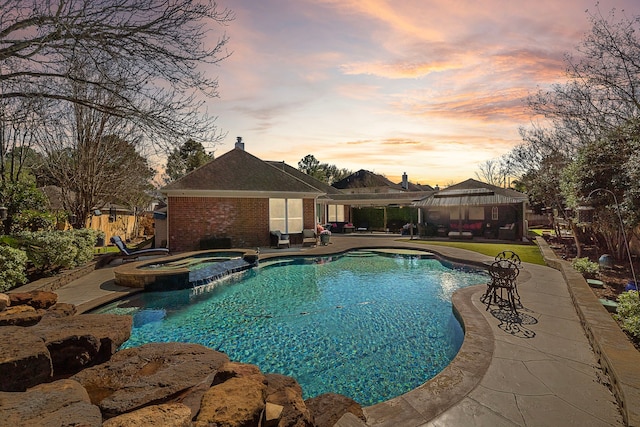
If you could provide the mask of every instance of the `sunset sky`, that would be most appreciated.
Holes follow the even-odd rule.
[[[208,103],[209,114],[217,116],[219,130],[228,134],[214,150],[217,157],[232,149],[237,136],[242,136],[247,151],[264,160],[280,160],[294,166],[309,153],[322,162],[353,170],[366,169],[383,175],[398,183],[404,171],[412,182],[442,186],[475,177],[479,164],[503,155],[520,142],[518,128],[532,121],[524,108],[526,95],[564,80],[564,54],[577,52],[576,48],[590,28],[587,11],[597,13],[596,0],[478,1],[424,0],[218,0],[218,5],[233,10],[237,17],[225,29],[232,55],[209,71],[218,76],[220,97]],[[618,15],[640,16],[639,0],[600,0],[598,9],[606,17],[613,7]]]

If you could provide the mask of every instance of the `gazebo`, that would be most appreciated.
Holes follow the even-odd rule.
[[[453,238],[472,238],[476,236],[509,240],[519,240],[526,236],[527,226],[525,214],[529,198],[524,194],[514,190],[502,188],[471,179],[434,193],[412,204],[418,208],[419,222],[422,230],[427,233],[432,232],[440,236],[447,236]]]

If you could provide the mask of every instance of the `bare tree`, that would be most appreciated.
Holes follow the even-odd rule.
[[[234,17],[229,10],[219,11],[216,2],[192,0],[4,0],[0,5],[0,99],[30,99],[39,98],[65,102],[98,111],[133,123],[155,144],[168,144],[189,138],[212,141],[216,139],[214,120],[201,111],[206,98],[217,96],[217,79],[208,76],[205,67],[217,63],[228,55],[224,50],[227,40],[226,36],[212,37],[213,24],[227,24]],[[95,98],[79,97],[67,90],[71,82],[110,93],[111,97]],[[67,65],[80,59],[83,64],[89,64],[94,72],[83,75]]]
[[[53,182],[61,188],[64,208],[76,215],[82,227],[92,210],[110,203],[136,200],[149,188],[149,181],[154,174],[147,165],[147,161],[138,151],[142,134],[137,124],[86,105],[88,104],[117,105],[119,101],[118,80],[98,85],[85,83],[92,71],[89,64],[78,59],[70,64],[69,75],[78,76],[67,88],[72,97],[85,102],[59,104],[56,109],[49,104],[40,112],[41,122],[35,127],[39,147],[45,154],[45,166],[47,174]],[[93,81],[98,81],[105,77],[98,74]]]
[[[490,159],[483,162],[478,166],[478,171],[474,173],[479,180],[498,187],[507,187],[508,185],[507,180],[510,179],[508,164],[504,159]]]
[[[568,154],[574,155],[579,147],[594,141],[601,136],[622,126],[630,120],[640,115],[640,40],[638,36],[640,29],[640,17],[630,19],[623,15],[619,20],[614,8],[606,19],[598,11],[588,14],[592,25],[591,32],[585,36],[576,56],[566,55],[568,81],[563,84],[557,84],[547,91],[540,91],[528,99],[528,105],[533,115],[545,118],[554,138],[546,140],[553,141]]]

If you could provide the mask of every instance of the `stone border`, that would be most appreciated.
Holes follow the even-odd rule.
[[[640,426],[640,352],[632,344],[608,311],[602,306],[582,275],[572,268],[570,263],[556,257],[554,253],[543,238],[537,236],[536,241],[547,264],[551,267],[561,272],[567,285],[572,301],[588,339],[604,371],[610,378],[612,391],[620,406],[625,423],[629,426]]]
[[[7,292],[22,292],[38,290],[52,292],[62,287],[75,280],[88,274],[96,268],[97,261],[92,261],[74,269],[64,271],[54,276],[40,279],[19,287],[8,290]]]

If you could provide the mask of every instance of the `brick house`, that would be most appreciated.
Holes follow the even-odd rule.
[[[225,246],[240,248],[250,248],[270,245],[270,231],[277,230],[290,235],[292,245],[302,241],[302,229],[314,229],[318,218],[317,205],[326,193],[320,187],[319,181],[294,175],[289,166],[276,162],[266,162],[246,152],[239,138],[235,148],[161,189],[167,201],[167,236],[169,249],[173,252],[197,250],[207,247],[207,242],[226,242]]]

